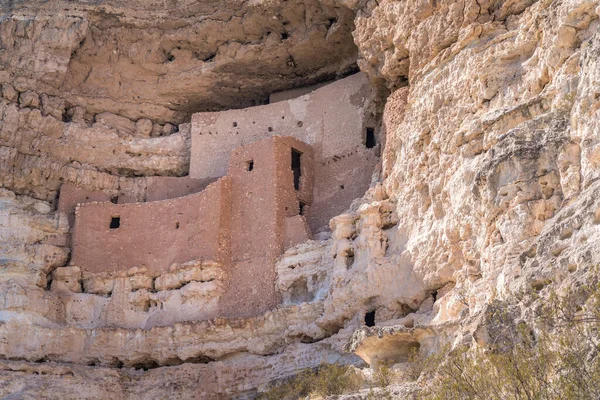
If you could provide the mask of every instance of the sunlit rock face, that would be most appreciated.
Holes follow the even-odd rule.
[[[543,298],[549,289],[591,278],[590,267],[599,263],[600,205],[600,125],[600,2],[583,0],[457,1],[377,1],[160,3],[130,2],[127,9],[115,2],[3,2],[1,69],[0,194],[0,393],[35,397],[52,390],[65,398],[104,397],[118,388],[115,398],[159,398],[176,393],[184,398],[251,397],[267,383],[324,362],[362,363],[352,350],[368,362],[403,362],[414,349],[426,354],[448,343],[486,343],[497,328],[488,318],[495,303],[519,304],[511,319],[527,318],[531,289]],[[55,211],[55,197],[62,181],[119,194],[126,190],[141,199],[147,189],[141,178],[156,175],[184,176],[189,168],[189,125],[184,123],[192,112],[244,107],[265,102],[271,92],[343,76],[357,64],[386,99],[372,114],[378,118],[382,161],[366,194],[328,224],[331,230],[286,251],[276,264],[276,286],[283,304],[259,317],[180,323],[155,323],[150,330],[108,326],[95,330],[67,317],[74,308],[73,295],[51,290],[54,269],[69,262],[69,226]],[[76,290],[69,275],[57,275],[55,285]]]

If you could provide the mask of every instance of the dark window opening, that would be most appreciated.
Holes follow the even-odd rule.
[[[372,311],[365,314],[365,324],[367,327],[371,327],[375,326],[375,311]]]
[[[237,127],[238,126],[237,122],[233,122],[233,127]]]
[[[252,171],[254,167],[254,162],[255,161],[251,160],[246,163],[246,170],[248,171]]]
[[[116,216],[118,217],[111,217],[110,225],[110,229],[118,229],[120,226],[120,217]]]
[[[438,294],[438,290],[434,290],[432,293],[432,295],[434,302],[437,301]]]
[[[367,128],[366,131],[366,136],[365,145],[367,148],[371,148],[375,147],[376,143],[374,128]]]
[[[283,32],[282,34],[281,32],[281,39],[284,40],[288,39],[289,38],[289,34],[287,32]]]
[[[344,185],[339,185],[339,188],[343,190],[345,188]]]
[[[301,157],[302,153],[297,150],[292,148],[291,157],[291,167],[293,172],[294,178],[294,186],[295,190],[299,190],[300,188],[301,166]]]
[[[299,204],[299,215],[304,215],[305,211],[306,204],[300,201]]]
[[[110,199],[111,203],[116,204],[118,203],[118,196],[112,196]]]

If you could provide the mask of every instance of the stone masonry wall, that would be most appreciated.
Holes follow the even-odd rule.
[[[362,74],[355,74],[297,98],[266,105],[237,110],[193,114],[192,119],[192,154],[190,164],[190,176],[195,178],[219,177],[226,174],[230,152],[235,148],[275,135],[284,135],[294,137],[312,146],[315,153],[315,182],[313,206],[307,216],[311,229],[315,232],[327,227],[329,219],[348,208],[352,200],[361,196],[370,185],[373,171],[378,160],[379,147],[365,148],[367,130],[375,127],[368,126],[367,109],[373,96],[367,78]]]

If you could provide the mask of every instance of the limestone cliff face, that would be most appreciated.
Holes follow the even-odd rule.
[[[359,359],[345,351],[356,351],[372,361],[403,358],[411,348],[434,351],[444,344],[487,340],[486,310],[494,300],[531,305],[527,290],[533,287],[543,295],[545,288],[585,278],[600,260],[600,2],[579,0],[350,1],[278,2],[170,2],[158,4],[140,0],[124,9],[118,2],[1,2],[0,82],[2,86],[0,152],[0,393],[24,397],[159,398],[176,393],[182,397],[249,397],[262,385],[324,362],[359,363]],[[119,314],[106,319],[115,323],[97,329],[67,318],[76,298],[47,290],[48,276],[68,261],[68,225],[56,216],[53,201],[61,182],[74,182],[89,188],[143,196],[144,183],[133,176],[184,175],[189,167],[189,126],[184,123],[192,112],[260,104],[270,92],[346,74],[356,61],[385,99],[380,118],[385,138],[382,165],[370,190],[345,213],[330,221],[331,233],[288,250],[277,264],[278,286],[284,304],[262,316],[245,319],[174,323],[143,330],[119,324]],[[376,328],[363,328],[365,313],[375,311]],[[379,351],[392,343],[396,353]]]

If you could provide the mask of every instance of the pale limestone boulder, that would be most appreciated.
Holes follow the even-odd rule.
[[[136,128],[136,134],[137,136],[146,137],[150,137],[153,127],[152,121],[148,119],[144,118],[142,118],[135,122]]]
[[[134,134],[136,131],[136,124],[132,121],[124,117],[107,112],[99,113],[95,117],[96,124],[99,124],[108,128],[111,128],[124,133],[129,134]]]
[[[40,108],[40,99],[37,93],[33,91],[30,90],[20,94],[19,97],[19,101],[20,107]]]
[[[87,277],[83,279],[83,284],[84,292],[93,294],[104,295],[110,295],[113,289],[114,280],[109,278],[105,278],[92,276],[93,277]]]
[[[138,290],[143,289],[152,290],[153,288],[153,281],[152,277],[143,275],[135,275],[128,278],[131,284],[132,290]]]
[[[76,293],[81,293],[82,289],[81,282],[81,268],[73,266],[71,267],[64,267],[58,268],[54,270],[52,284],[52,291],[68,291]]]

